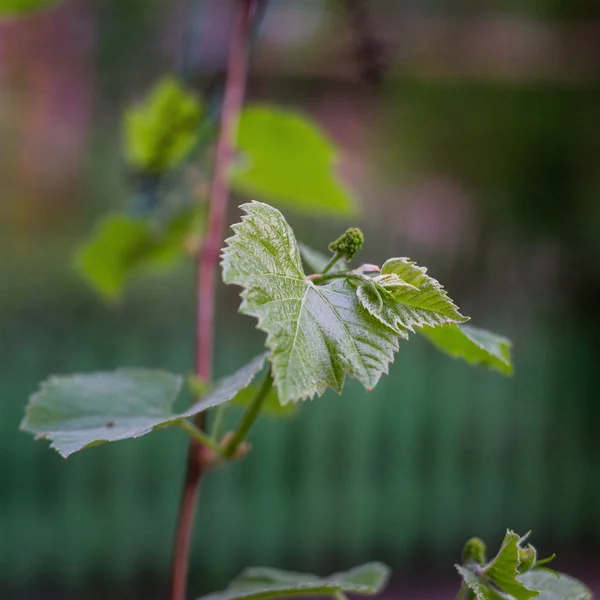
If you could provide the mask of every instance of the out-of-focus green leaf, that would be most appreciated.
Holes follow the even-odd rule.
[[[184,211],[170,220],[168,224],[159,227],[149,219],[139,218],[119,213],[109,215],[102,221],[91,237],[78,248],[75,257],[75,267],[83,278],[106,299],[113,300],[120,296],[127,281],[133,276],[149,270],[163,270],[171,267],[185,256],[188,243],[194,236],[200,235],[203,219],[199,207]]]
[[[506,338],[485,330],[468,325],[449,324],[444,326],[434,328],[426,326],[418,331],[438,348],[453,357],[461,358],[471,364],[484,366],[496,370],[505,375],[511,375],[513,370],[511,355],[511,342]]]
[[[274,598],[292,596],[333,595],[342,592],[364,595],[373,595],[379,593],[385,585],[389,577],[389,568],[381,563],[369,563],[341,573],[337,573],[325,578],[321,578],[314,575],[291,572],[265,567],[256,567],[247,569],[223,591],[204,596],[199,600],[259,600],[265,598]]]
[[[591,590],[578,580],[562,573],[555,573],[546,569],[533,569],[518,576],[518,580],[528,588],[539,592],[539,596],[535,600],[591,600],[593,596]]]
[[[135,218],[124,214],[112,214],[103,219],[90,239],[78,248],[75,257],[75,265],[80,275],[90,283],[99,292],[108,299],[115,299],[120,295],[126,280],[137,264],[140,256],[147,254],[151,245],[151,226],[147,220]]]
[[[276,389],[271,388],[266,397],[262,406],[262,414],[276,418],[286,418],[294,415],[297,411],[298,405],[292,404],[282,405],[279,401]],[[252,384],[241,390],[231,401],[232,404],[242,407],[246,407],[251,404],[260,388],[257,384]]]
[[[124,116],[125,148],[127,161],[133,166],[141,171],[160,174],[175,166],[192,148],[197,138],[198,127],[203,111],[203,106],[197,97],[186,89],[178,80],[172,77],[168,77],[158,82],[142,103],[126,110]]]
[[[312,273],[322,273],[322,272],[331,259],[332,255],[328,255],[309,247],[299,241],[298,244],[300,254],[305,264]],[[346,270],[348,267],[347,263],[343,259],[335,263],[330,272],[337,272]]]
[[[157,429],[172,426],[203,411],[228,401],[251,382],[255,375],[263,366],[266,354],[256,358],[232,375],[218,382],[213,389],[186,411],[181,413],[172,413],[172,407],[180,391],[183,380],[181,376],[164,371],[135,368],[123,368],[115,371],[52,377],[42,382],[38,391],[31,396],[21,428],[35,435],[37,439],[49,439],[53,448],[66,458],[76,451],[103,443],[139,437]]]
[[[62,0],[0,0],[0,18],[7,17],[14,17],[31,13],[40,10],[51,8],[60,3]]]
[[[344,214],[354,213],[354,201],[336,173],[336,148],[312,120],[296,112],[275,107],[253,106],[244,110],[241,117],[238,136],[238,147],[245,155],[231,173],[231,182],[234,187],[247,195],[276,203],[284,203],[297,210],[313,213]]]

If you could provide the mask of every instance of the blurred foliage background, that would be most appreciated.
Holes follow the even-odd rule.
[[[559,552],[558,566],[574,563],[573,574],[600,559],[600,455],[598,394],[600,261],[600,6],[594,1],[368,0],[370,28],[345,13],[341,0],[272,0],[253,57],[248,99],[299,109],[314,117],[341,149],[340,173],[357,196],[357,216],[337,219],[281,206],[302,240],[321,249],[348,225],[361,225],[367,240],[362,258],[373,263],[392,255],[411,256],[445,284],[466,314],[514,339],[516,374],[510,381],[445,358],[418,340],[403,345],[391,373],[370,395],[350,384],[341,400],[333,394],[302,406],[296,419],[261,422],[253,436],[254,452],[242,462],[206,479],[193,555],[192,588],[203,592],[221,586],[244,565],[263,564],[324,573],[364,560],[381,559],[393,566],[398,582],[425,572],[429,581],[448,581],[464,540],[473,534],[498,543],[506,527],[533,532],[542,553]],[[190,0],[185,19],[182,6],[163,0],[72,0],[42,14],[0,24],[0,593],[3,598],[159,597],[167,582],[173,529],[182,478],[185,439],[172,432],[86,451],[66,461],[17,430],[27,396],[47,374],[111,368],[122,364],[190,370],[193,330],[193,271],[185,264],[167,275],[139,278],[121,301],[106,306],[77,277],[72,266],[74,249],[108,210],[136,209],[136,179],[123,165],[121,111],[167,71],[176,70],[200,89],[223,69],[232,2],[220,0]],[[220,290],[218,375],[240,366],[263,342],[250,320],[235,315],[238,290]],[[383,47],[385,74],[376,86],[360,43],[369,28]],[[233,197],[230,223],[239,217],[235,207],[247,197]]]

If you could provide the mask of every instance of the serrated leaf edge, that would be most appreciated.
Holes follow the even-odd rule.
[[[241,221],[231,226],[234,234],[225,240],[225,245],[221,252],[221,266],[224,273],[229,263],[228,251],[231,243],[238,234],[238,230],[243,223],[250,218],[249,209],[255,205],[263,205],[277,212],[291,234],[294,238],[295,254],[295,263],[299,270],[297,278],[291,278],[301,282],[306,286],[306,290],[301,301],[301,309],[310,290],[318,293],[325,302],[330,303],[319,291],[320,288],[329,286],[316,286],[307,278],[302,265],[301,254],[293,231],[281,211],[265,203],[253,201],[238,206],[247,214],[241,215]],[[286,398],[281,393],[279,397],[282,405],[299,402],[306,399],[311,400],[321,395],[330,387],[340,395],[341,395],[347,374],[343,373],[340,381],[334,386],[326,383],[322,385],[313,384],[309,389],[307,385],[306,393],[300,397]],[[236,283],[241,289],[240,295],[242,299],[238,312],[257,319],[256,329],[265,332],[262,326],[264,317],[248,309],[247,297],[249,293],[249,286]],[[370,383],[368,391],[374,387],[382,376],[389,374],[389,364],[393,363],[395,355],[399,349],[398,339],[396,337],[393,343],[393,351],[391,355],[386,355],[387,361],[386,365]],[[271,332],[266,332],[267,336],[265,344],[269,351],[269,361],[272,362],[272,354],[276,349]],[[276,387],[280,390],[280,377],[277,369],[273,369],[273,375]],[[370,316],[374,318],[371,313],[362,307]],[[362,356],[356,348],[357,356]],[[340,318],[340,322],[345,326],[344,321]],[[389,327],[390,332],[396,333]],[[349,331],[349,338],[353,338]],[[366,366],[362,365],[367,373]],[[225,283],[229,283],[224,277]]]
[[[265,567],[250,567],[245,569],[224,589],[199,598],[198,600],[210,600],[214,598],[220,598],[228,594],[247,600],[255,598],[287,597],[320,594],[319,595],[333,594],[340,590],[362,595],[376,595],[386,586],[391,572],[388,566],[380,562],[372,562],[324,577],[304,573],[282,571],[282,574],[306,578],[305,581],[289,583],[278,582],[264,583],[264,587],[246,588],[240,585],[246,578],[251,580],[255,572],[254,577],[260,578]],[[380,579],[374,587],[349,581],[347,580],[360,571],[368,569],[377,570]]]

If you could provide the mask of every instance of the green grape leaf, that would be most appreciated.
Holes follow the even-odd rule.
[[[125,151],[127,160],[132,166],[142,171],[157,174],[164,173],[179,163],[193,147],[197,138],[198,126],[203,113],[203,105],[196,96],[189,91],[174,77],[170,76],[160,80],[148,94],[142,103],[127,109],[124,114]]]
[[[328,255],[309,247],[301,242],[298,242],[298,247],[302,258],[305,264],[312,273],[321,273],[332,258],[332,254]],[[347,270],[348,266],[346,262],[342,259],[336,262],[331,269],[330,272],[338,272]]]
[[[276,389],[271,388],[266,397],[262,406],[262,410],[261,414],[275,418],[287,418],[296,414],[298,408],[298,404],[290,404],[282,405],[279,400]],[[252,384],[237,393],[235,397],[231,400],[231,404],[240,407],[247,407],[251,404],[260,388],[258,384]]]
[[[233,226],[235,235],[228,239],[223,254],[223,278],[225,282],[243,287],[240,312],[258,318],[258,327],[267,333],[267,347],[280,402],[284,404],[322,394],[328,386],[340,393],[346,375],[356,378],[368,389],[373,387],[388,367],[398,346],[397,334],[369,314],[358,301],[355,287],[345,279],[335,279],[324,285],[316,285],[306,278],[294,234],[281,213],[270,205],[254,202],[241,206],[246,214],[241,222]]]
[[[20,429],[34,434],[37,439],[49,439],[53,448],[66,458],[77,451],[103,443],[139,437],[157,429],[177,425],[181,420],[228,401],[251,382],[255,375],[263,366],[266,354],[256,358],[232,375],[218,382],[214,388],[186,411],[179,413],[172,413],[172,407],[179,394],[184,379],[180,376],[166,371],[137,368],[124,368],[114,371],[51,377],[41,383],[38,391],[31,396]]]
[[[428,276],[424,267],[420,267],[406,258],[392,258],[385,262],[379,275],[372,277],[363,276],[356,281],[358,296],[363,306],[375,317],[401,336],[407,338],[407,331],[414,332],[414,328],[426,325],[435,327],[449,323],[462,323],[469,319],[459,313],[457,308],[438,281]]]
[[[184,258],[187,252],[186,248],[188,241],[199,234],[203,220],[200,211],[196,209],[184,211],[170,220],[165,226],[157,227],[150,219],[138,218],[120,213],[110,214],[101,221],[92,236],[79,247],[75,254],[75,267],[79,274],[98,292],[108,300],[114,300],[120,297],[128,280],[135,275],[152,270],[165,270]]]
[[[473,591],[477,600],[507,600],[507,598],[501,591],[497,590],[494,586],[489,584],[483,577],[476,572],[477,568],[475,567],[474,569],[459,565],[455,565],[456,569],[463,579],[464,583]]]
[[[450,324],[445,326],[433,328],[425,325],[419,332],[438,348],[453,357],[461,358],[473,365],[479,365],[496,370],[505,375],[512,375],[513,367],[511,356],[511,342],[506,338],[485,330],[467,325]]]
[[[593,595],[591,591],[580,581],[567,575],[560,573],[555,573],[546,569],[533,569],[518,576],[518,580],[528,588],[540,592],[536,600],[591,600]]]
[[[0,0],[0,18],[5,17],[14,17],[23,15],[45,9],[49,9],[59,4],[61,0]]]
[[[538,595],[538,593],[529,589],[521,582],[517,578],[519,573],[518,568],[521,562],[519,550],[522,539],[519,535],[509,530],[506,534],[499,551],[495,558],[487,565],[483,568],[486,575],[494,584],[505,592],[509,594],[517,600],[527,600]]]
[[[538,591],[525,585],[519,577],[519,567],[521,563],[521,558],[524,554],[521,544],[525,539],[508,529],[498,554],[489,562],[482,566],[471,560],[463,565],[455,565],[464,582],[475,594],[478,600],[498,600],[505,599],[507,595],[517,600],[528,600],[539,595]]]
[[[254,106],[245,109],[241,116],[238,135],[238,148],[244,155],[231,172],[231,184],[242,193],[276,203],[283,203],[297,210],[311,213],[348,214],[355,212],[353,200],[335,172],[337,150],[314,121],[299,113],[274,107]]]
[[[370,563],[323,578],[314,575],[298,573],[263,567],[248,568],[223,591],[204,596],[199,600],[258,600],[266,598],[293,596],[333,595],[342,592],[364,595],[374,595],[381,591],[389,579],[389,568],[381,563]]]

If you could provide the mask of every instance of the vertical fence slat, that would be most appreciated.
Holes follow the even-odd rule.
[[[468,481],[465,475],[464,453],[462,449],[471,435],[468,413],[473,403],[478,401],[480,390],[469,389],[469,379],[472,372],[468,366],[436,354],[428,362],[433,384],[431,388],[431,401],[432,409],[428,418],[432,421],[432,438],[425,443],[431,445],[434,458],[431,479],[427,486],[428,490],[425,512],[429,515],[429,522],[426,530],[431,548],[437,557],[447,557],[449,553],[457,555],[460,549],[455,547],[456,542],[464,533],[461,516],[470,502],[470,495],[464,491]]]
[[[418,345],[410,348],[403,346],[391,370],[389,380],[384,383],[384,409],[382,413],[382,421],[379,426],[384,442],[381,469],[382,473],[380,496],[386,499],[380,520],[378,531],[382,546],[397,559],[411,555],[420,533],[418,521],[420,516],[421,492],[421,476],[419,470],[418,450],[423,423],[427,417],[426,390],[426,380],[420,367],[423,357],[423,347]]]

